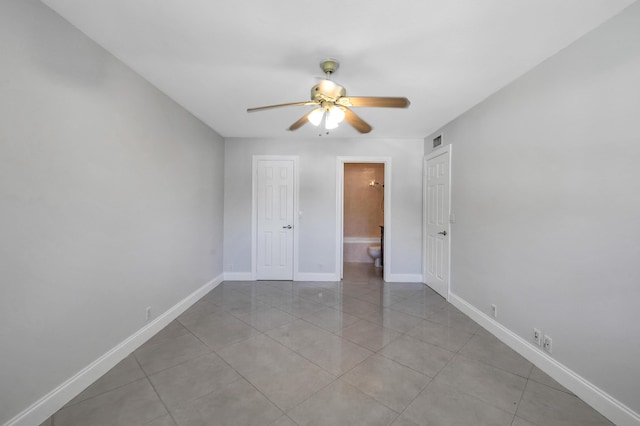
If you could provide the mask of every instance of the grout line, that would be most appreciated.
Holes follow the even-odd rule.
[[[248,383],[259,393],[268,401],[284,414],[287,414],[282,408],[269,398],[246,377],[237,370],[230,364],[221,356],[214,350],[207,345],[194,334],[194,336],[204,344],[221,360],[230,368],[235,372],[243,379]],[[224,347],[227,347],[244,342],[258,335],[253,335],[246,339],[240,341],[232,343]],[[204,397],[216,391],[211,391],[194,399],[199,399]],[[174,418],[174,423],[179,424],[175,420]],[[234,383],[240,379],[231,382]],[[260,332],[259,332],[259,334],[265,334]]]
[[[525,385],[522,390],[520,397],[517,404],[516,405],[516,409],[513,416],[512,421],[512,425],[515,420],[520,404],[523,399],[526,388],[529,381],[529,380],[527,377],[525,384]]]
[[[139,360],[135,356],[135,354],[133,354],[135,360],[141,370],[145,374],[145,378],[152,388],[156,394],[158,398],[159,401],[161,402],[165,409],[167,413],[171,418],[176,425],[178,424],[176,420],[163,399],[162,398],[158,392],[152,381],[150,380],[149,376],[145,370],[142,367]]]
[[[200,343],[202,343],[209,352],[202,353],[188,359],[161,369],[153,372],[149,373],[143,368],[140,362],[135,353],[135,351],[131,353],[134,357],[144,374],[148,377],[152,376],[169,369],[190,362],[207,354],[215,351],[211,348],[199,338],[189,329],[181,323],[180,324],[189,332],[175,337],[175,338],[179,337],[189,334],[196,338]],[[167,342],[173,340],[174,338],[168,339],[167,338]]]
[[[127,358],[128,356],[132,356],[138,365],[140,369],[144,375],[144,377],[140,377],[129,381],[120,385],[98,393],[94,395],[84,399],[77,401],[72,404],[69,403],[76,398],[110,371],[115,367],[108,371],[95,381],[88,386],[81,392],[69,401],[58,410],[59,411],[66,408],[75,406],[79,404],[90,400],[103,395],[109,392],[117,390],[130,384],[140,380],[146,377],[146,373],[141,367],[133,352],[128,355],[123,360]]]
[[[288,350],[303,358],[303,359],[319,368],[324,372],[330,375],[336,379],[341,375],[333,372],[328,370],[324,367],[321,366],[312,360],[309,359],[305,356],[300,353],[296,350],[280,342],[269,335],[265,333],[263,334],[267,337],[276,343]],[[303,321],[305,320],[299,319]]]
[[[434,378],[430,378],[430,379],[425,385],[416,395],[405,407],[394,421],[396,420],[403,415],[411,404],[422,394],[429,385],[433,382]]]

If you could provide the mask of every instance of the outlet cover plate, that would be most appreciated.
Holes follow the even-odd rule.
[[[543,338],[543,347],[545,351],[551,354],[552,352],[552,338],[546,335]]]
[[[542,346],[542,332],[538,329],[534,328],[533,331],[533,340],[536,345],[541,346]]]

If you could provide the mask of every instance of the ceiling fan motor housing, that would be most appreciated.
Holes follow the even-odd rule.
[[[341,97],[346,96],[346,90],[342,87],[328,80],[324,80],[318,84],[314,85],[311,90],[311,99],[319,102],[327,100],[334,101]]]

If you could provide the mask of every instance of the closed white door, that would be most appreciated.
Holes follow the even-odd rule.
[[[448,299],[449,281],[449,244],[450,194],[449,190],[450,182],[450,154],[448,150],[442,153],[426,157],[424,174],[425,196],[425,227],[426,247],[424,271],[425,283],[444,297]]]
[[[294,160],[258,160],[257,165],[257,255],[256,278],[264,280],[293,280],[293,248],[294,180]]]

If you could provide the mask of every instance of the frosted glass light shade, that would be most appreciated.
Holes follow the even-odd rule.
[[[340,107],[332,106],[328,111],[325,117],[325,128],[329,130],[337,128],[339,123],[343,121],[345,116],[345,112]]]
[[[332,106],[329,111],[329,115],[332,122],[333,121],[337,124],[343,121],[345,117],[345,113],[344,110],[336,106]]]
[[[337,128],[339,123],[332,119],[330,114],[327,114],[325,120],[325,127],[328,131],[329,130]]]
[[[315,126],[318,126],[322,121],[324,115],[324,111],[323,108],[318,108],[314,110],[313,110],[309,116],[308,117],[308,121]]]

